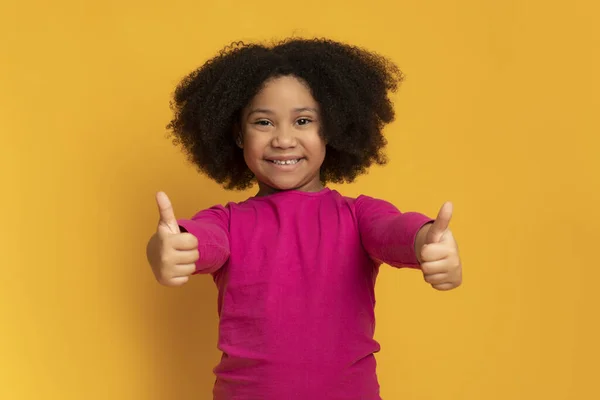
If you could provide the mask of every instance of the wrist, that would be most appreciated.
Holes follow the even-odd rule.
[[[415,254],[419,264],[423,263],[422,262],[421,255],[422,249],[425,244],[426,237],[429,230],[433,224],[433,222],[428,222],[419,229],[415,238],[414,248]]]

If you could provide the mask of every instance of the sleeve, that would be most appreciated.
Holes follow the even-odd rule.
[[[229,209],[222,206],[215,206],[199,212],[190,219],[179,219],[178,224],[182,230],[190,233],[196,237],[198,241],[199,260],[196,263],[196,270],[193,274],[207,274],[214,273],[224,265],[228,259],[230,254],[229,225]]]
[[[385,201],[376,199],[366,196],[361,196],[356,199],[355,209],[362,245],[373,260],[396,267],[418,268],[419,264],[415,252],[415,242],[417,234],[422,227],[428,223],[433,222],[431,218],[419,213],[413,212],[402,213],[393,205]]]

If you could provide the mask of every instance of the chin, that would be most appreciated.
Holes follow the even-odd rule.
[[[297,188],[303,186],[300,184],[274,184],[270,185],[273,189],[281,191],[298,189]]]
[[[287,190],[293,190],[298,188],[302,186],[302,182],[298,181],[277,181],[273,182],[269,182],[267,185],[276,190],[282,191]]]

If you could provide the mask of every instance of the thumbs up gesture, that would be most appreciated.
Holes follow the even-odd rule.
[[[166,286],[181,286],[189,280],[189,276],[195,271],[195,262],[199,259],[198,244],[196,237],[189,233],[182,233],[177,222],[170,200],[165,193],[159,192],[156,196],[156,200],[160,216],[156,233],[150,239],[147,246],[147,258],[152,268],[152,270],[158,282]]]
[[[449,290],[458,287],[462,282],[462,267],[457,244],[449,228],[450,221],[452,216],[453,208],[451,203],[447,202],[441,208],[434,222],[424,227],[420,233],[422,245],[419,252],[422,272],[424,276],[425,281],[432,285],[432,287],[438,290]]]

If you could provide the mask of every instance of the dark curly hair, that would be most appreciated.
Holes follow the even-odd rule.
[[[325,39],[288,39],[270,46],[235,42],[221,50],[219,54],[185,77],[176,88],[171,105],[175,116],[167,126],[175,145],[181,145],[191,161],[204,173],[227,189],[246,189],[253,184],[254,176],[245,163],[242,150],[235,143],[234,127],[240,123],[241,112],[260,90],[267,79],[280,76],[294,76],[307,83],[316,102],[320,105],[323,137],[326,143],[326,156],[320,172],[322,182],[351,182],[373,164],[386,164],[386,158],[382,151],[387,142],[381,133],[384,125],[394,120],[394,109],[387,92],[394,92],[404,77],[398,67],[386,58],[358,47]]]

